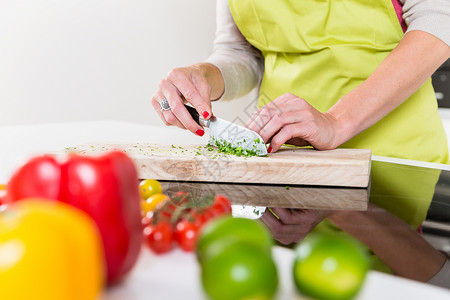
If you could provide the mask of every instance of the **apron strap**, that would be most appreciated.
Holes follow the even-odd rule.
[[[407,25],[404,19],[403,18],[403,10],[402,12],[403,4],[398,0],[392,0],[392,3],[394,7],[396,14],[401,26],[404,33],[405,33],[407,29]]]

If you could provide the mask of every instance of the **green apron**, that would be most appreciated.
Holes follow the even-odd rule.
[[[283,94],[290,92],[306,100],[319,111],[325,112],[342,97],[364,81],[396,46],[402,38],[403,32],[397,17],[391,0],[228,0],[230,9],[237,26],[248,41],[262,52],[265,59],[265,70],[260,91],[259,106],[263,106]],[[374,155],[378,155],[442,163],[448,163],[447,139],[438,113],[435,95],[429,78],[411,97],[376,124],[344,144],[340,147],[371,149]],[[363,98],[360,105],[364,105]]]
[[[261,51],[265,59],[265,70],[260,91],[259,106],[263,106],[283,94],[290,92],[306,100],[319,111],[325,112],[341,98],[367,79],[388,54],[393,50],[403,37],[403,32],[391,0],[228,0],[231,12],[236,23],[241,32],[250,43]],[[447,140],[437,108],[437,103],[431,81],[427,80],[411,97],[373,126],[344,144],[340,147],[371,149],[373,154],[378,155],[442,163],[448,163]],[[384,164],[373,165],[372,176],[373,182],[370,199],[375,204],[393,213],[415,228],[424,220],[440,171],[430,170],[434,174],[425,179],[414,171],[403,172],[407,167],[388,166],[391,170],[384,170]],[[346,235],[328,221],[324,220],[315,230],[320,231],[330,231]],[[389,271],[387,267],[374,256],[374,269]],[[363,98],[360,105],[364,105]]]

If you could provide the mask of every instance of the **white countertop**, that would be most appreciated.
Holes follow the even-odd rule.
[[[201,138],[181,129],[111,121],[86,122],[9,126],[0,126],[0,135],[2,142],[0,150],[0,183],[6,183],[13,170],[32,155],[61,151],[65,148],[93,142],[123,142],[134,143],[138,142],[183,144],[206,143],[207,139],[206,135]],[[158,299],[173,300],[177,299],[197,300],[206,299],[202,291],[199,279],[199,269],[194,255],[177,250],[163,256],[156,256],[144,248],[137,264],[127,278],[120,285],[107,289],[102,300],[121,300]],[[370,271],[365,284],[357,299],[396,299],[431,299],[435,300],[444,299],[450,299],[450,291],[421,283],[374,271]],[[294,292],[294,286],[292,282],[291,269],[293,254],[291,250],[275,246],[274,255],[279,270],[280,282],[277,299],[299,299]],[[405,160],[394,160],[381,157],[374,157],[375,160],[386,160],[390,162],[417,165],[422,163]],[[424,166],[447,169],[448,165],[424,164]]]

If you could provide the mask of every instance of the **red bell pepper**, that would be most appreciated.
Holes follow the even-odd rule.
[[[43,197],[58,200],[72,205],[87,212],[96,222],[102,237],[107,266],[108,283],[113,283],[117,281],[132,268],[136,261],[139,253],[142,241],[142,230],[140,210],[140,200],[136,168],[130,158],[122,152],[114,151],[102,156],[92,157],[70,154],[65,161],[60,162],[55,157],[47,155],[34,158],[24,165],[13,174],[7,187],[7,201],[16,201],[24,198],[35,197]]]

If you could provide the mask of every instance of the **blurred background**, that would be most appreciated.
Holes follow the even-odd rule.
[[[156,90],[158,83],[172,68],[192,64],[206,59],[212,51],[215,29],[215,0],[169,0],[165,1],[147,0],[85,0],[69,1],[47,0],[1,0],[0,8],[0,125],[9,125],[100,120],[113,120],[156,125],[163,125],[150,103],[150,98]],[[245,97],[228,103],[214,103],[213,110],[217,116],[243,124],[256,108],[256,95],[255,91]],[[437,91],[437,96],[446,129],[450,133],[450,62],[446,63],[432,78]]]
[[[147,0],[86,0],[68,1],[46,0],[1,0],[0,8],[0,125],[8,125],[99,120],[115,120],[157,125],[163,125],[150,103],[150,98],[156,90],[158,83],[172,68],[192,64],[206,59],[212,51],[215,29],[215,0],[173,0],[163,1]],[[238,101],[240,109],[236,109],[236,103],[214,103],[214,113],[228,120],[246,121],[249,111],[256,109],[255,92]]]

